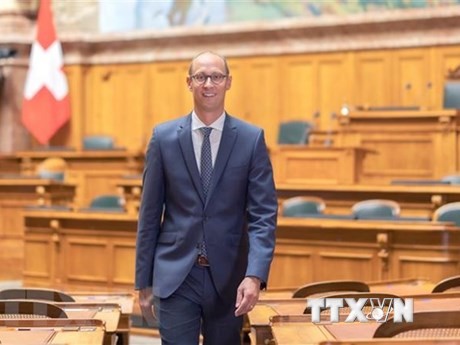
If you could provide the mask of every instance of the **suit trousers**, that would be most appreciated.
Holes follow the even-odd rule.
[[[159,328],[162,341],[162,345],[198,345],[200,332],[203,336],[203,345],[240,345],[243,318],[234,316],[236,296],[230,300],[223,300],[217,292],[212,279],[209,267],[199,266],[195,264],[184,281],[174,293],[167,298],[154,297],[154,303],[155,313],[159,324]]]

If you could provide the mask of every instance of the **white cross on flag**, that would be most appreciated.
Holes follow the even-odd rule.
[[[37,23],[37,36],[32,45],[29,68],[25,85],[24,96],[22,111],[22,121],[24,125],[33,136],[42,144],[47,144],[52,136],[70,119],[70,104],[68,86],[66,77],[63,71],[63,57],[61,45],[56,36],[51,9],[51,0],[41,0]]]

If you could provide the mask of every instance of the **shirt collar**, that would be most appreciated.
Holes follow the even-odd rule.
[[[205,125],[199,118],[195,112],[194,110],[192,113],[192,118],[191,125],[192,131],[196,130],[203,127],[210,127],[216,130],[223,131],[224,124],[226,116],[225,112],[222,113],[213,123],[208,126]]]

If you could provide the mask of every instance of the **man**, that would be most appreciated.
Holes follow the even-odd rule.
[[[136,281],[142,313],[148,321],[153,321],[152,300],[163,345],[197,345],[201,331],[205,345],[239,345],[242,325],[242,315],[250,311],[258,300],[260,288],[265,286],[274,251],[277,204],[272,171],[262,130],[228,115],[224,109],[226,91],[230,89],[232,81],[225,58],[211,52],[204,52],[195,57],[190,65],[187,85],[193,95],[194,109],[188,116],[162,124],[155,129],[147,151],[143,182],[143,193],[139,216],[136,261]]]

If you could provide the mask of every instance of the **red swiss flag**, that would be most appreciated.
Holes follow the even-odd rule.
[[[52,136],[70,119],[70,105],[68,85],[66,77],[63,71],[63,57],[61,45],[56,36],[51,9],[51,0],[41,0],[37,24],[37,36],[32,45],[29,68],[25,85],[24,96],[22,111],[22,121],[24,125],[33,136],[42,144],[47,144]]]

